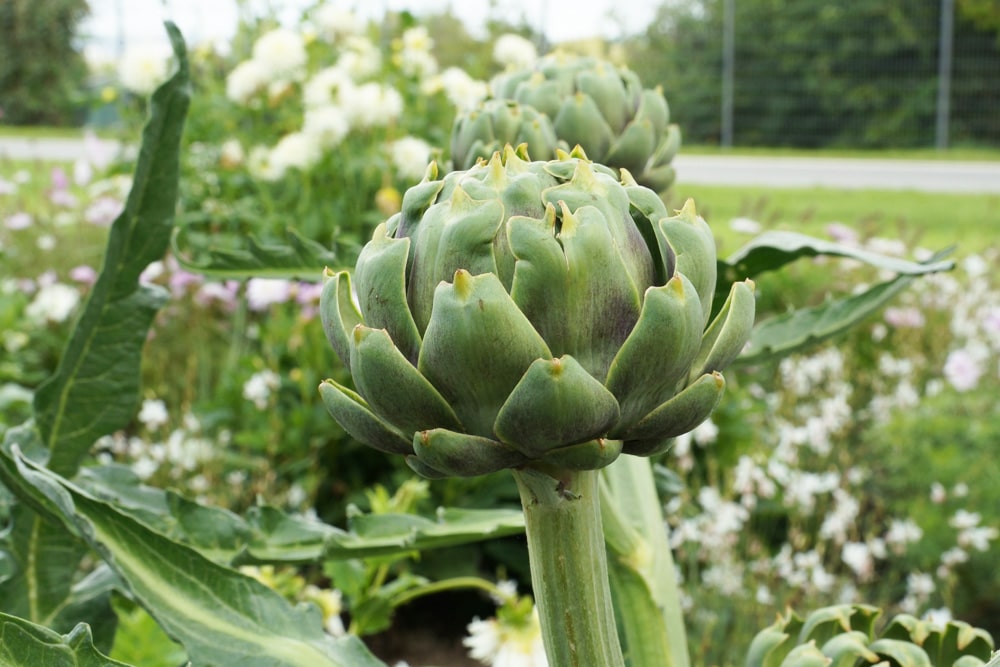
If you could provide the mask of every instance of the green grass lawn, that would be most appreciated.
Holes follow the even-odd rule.
[[[50,127],[18,126],[6,125],[0,124],[0,138],[35,139],[83,139],[86,128]],[[95,129],[91,128],[98,137],[114,137],[114,131],[106,128]]]
[[[997,245],[1000,231],[1000,195],[939,194],[901,191],[849,190],[821,188],[806,189],[693,185],[677,186],[671,193],[670,203],[676,209],[689,197],[694,198],[697,208],[716,232],[723,255],[732,252],[749,237],[731,231],[729,221],[736,217],[748,217],[760,222],[764,227],[795,230],[815,236],[826,236],[827,224],[838,222],[854,228],[862,235],[902,238],[933,250],[957,244],[960,256]]]

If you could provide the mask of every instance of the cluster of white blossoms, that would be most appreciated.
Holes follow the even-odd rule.
[[[729,471],[708,470],[718,478],[713,487],[697,484],[667,504],[672,546],[681,552],[677,560],[692,568],[684,573],[689,581],[729,600],[744,598],[781,606],[784,596],[820,596],[853,603],[866,596],[858,590],[879,583],[881,574],[905,557],[924,557],[931,539],[942,549],[937,563],[922,562],[926,572],[902,570],[907,592],[895,602],[898,609],[916,614],[924,610],[935,618],[950,614],[949,610],[926,608],[949,599],[946,590],[955,585],[956,569],[977,554],[993,550],[1000,535],[995,513],[982,515],[952,506],[948,523],[955,531],[954,542],[940,544],[940,535],[924,530],[934,523],[921,515],[870,516],[872,469],[849,448],[851,433],[865,423],[876,427],[911,410],[925,398],[949,390],[959,393],[982,389],[1000,375],[1000,294],[991,268],[1000,256],[989,251],[960,260],[957,271],[922,277],[919,286],[901,294],[870,329],[875,352],[860,375],[851,365],[860,363],[841,347],[830,346],[786,358],[776,365],[778,391],[751,384],[747,388],[756,408],[751,417],[756,437],[770,446],[742,455]],[[698,448],[731,446],[724,430],[700,441],[697,432],[674,441],[672,467],[686,473],[699,461]],[[839,241],[899,257],[910,253],[893,240],[850,238],[845,229],[836,229]],[[827,262],[839,282],[853,285],[872,276],[860,264]],[[965,498],[968,487],[959,482],[950,490],[935,482],[929,496],[935,506]],[[761,585],[769,588],[769,602],[761,601]]]
[[[148,44],[140,44],[130,47],[126,50],[118,66],[119,81],[124,88],[137,95],[145,96],[150,94],[169,77],[171,57],[170,50],[164,46],[156,46]]]
[[[523,68],[531,66],[538,58],[537,50],[531,41],[517,34],[509,33],[501,36],[494,42],[493,57],[496,62],[508,68]]]

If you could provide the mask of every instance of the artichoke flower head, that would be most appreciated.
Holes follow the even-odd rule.
[[[360,254],[354,273],[328,271],[320,305],[325,334],[352,375],[356,391],[328,379],[319,390],[335,421],[357,440],[383,451],[405,455],[411,468],[428,477],[470,476],[530,465],[595,470],[622,454],[650,455],[664,451],[671,438],[689,431],[709,416],[725,385],[720,372],[741,350],[753,325],[754,301],[751,281],[733,284],[727,301],[707,328],[716,286],[716,256],[712,233],[691,202],[671,217],[656,193],[590,160],[579,150],[547,162],[530,162],[524,149],[508,147],[472,168],[437,178],[435,166],[403,196],[402,210],[378,227]]]
[[[532,108],[550,120],[557,138],[564,150],[580,144],[590,159],[617,169],[627,169],[638,183],[660,192],[667,190],[675,178],[675,171],[670,163],[680,148],[681,138],[679,127],[671,123],[668,103],[660,87],[646,89],[634,71],[602,59],[556,51],[538,60],[529,68],[505,70],[490,81],[491,95],[498,100],[514,100],[523,107]],[[534,144],[528,144],[537,157]],[[466,136],[472,129],[465,127]],[[471,145],[467,138],[463,145]]]

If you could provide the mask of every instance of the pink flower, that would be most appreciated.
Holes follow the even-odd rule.
[[[201,285],[194,296],[195,301],[201,306],[206,307],[216,302],[222,305],[226,310],[230,310],[235,307],[239,284],[235,281],[228,281],[224,283],[218,282],[208,282]]]
[[[189,286],[200,284],[203,280],[202,276],[179,269],[172,273],[168,281],[169,286],[173,295],[178,297],[184,294]]]
[[[87,222],[95,225],[104,226],[110,225],[120,214],[124,208],[124,204],[120,201],[114,198],[105,196],[95,199],[84,213],[84,218]]]
[[[60,167],[54,167],[50,173],[50,178],[53,191],[67,190],[69,181],[64,169]]]
[[[80,265],[70,270],[69,277],[75,281],[82,284],[91,285],[97,280],[97,272],[92,267],[85,265]]]
[[[54,189],[49,194],[49,199],[52,204],[67,208],[73,208],[77,206],[78,200],[74,194],[65,189]]]
[[[26,212],[17,212],[6,218],[4,224],[9,230],[22,230],[31,226],[33,222],[32,216]]]
[[[914,307],[889,307],[885,309],[884,317],[886,322],[892,326],[898,328],[922,328],[926,322],[922,312],[918,309]]]
[[[831,223],[826,228],[827,233],[833,240],[846,245],[857,245],[859,240],[857,232],[851,228],[841,223]]]
[[[949,383],[957,390],[961,392],[968,391],[976,387],[983,372],[981,366],[967,349],[958,349],[949,353],[944,366],[944,374]]]

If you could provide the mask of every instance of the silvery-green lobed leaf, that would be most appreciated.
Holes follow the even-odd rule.
[[[61,635],[43,626],[31,623],[23,619],[0,613],[0,667],[130,667],[124,663],[109,658],[99,652],[93,643],[89,626],[81,623],[65,635]]]

